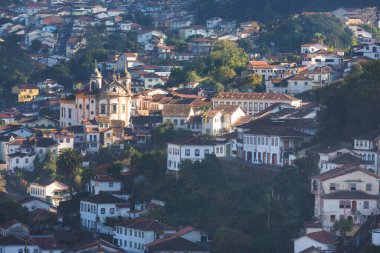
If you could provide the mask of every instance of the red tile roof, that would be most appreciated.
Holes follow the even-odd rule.
[[[314,240],[323,244],[336,244],[336,242],[334,234],[326,231],[317,231],[319,232],[315,232],[307,234],[305,236],[310,238],[310,239]]]

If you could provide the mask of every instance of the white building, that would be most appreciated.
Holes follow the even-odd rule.
[[[251,163],[261,164],[284,165],[291,165],[297,157],[297,153],[296,151],[303,143],[307,143],[312,137],[312,135],[299,130],[291,120],[287,121],[273,121],[269,119],[251,121],[237,127],[238,131],[238,157]],[[303,123],[309,122],[309,124],[313,122],[313,120],[302,120]]]
[[[313,87],[313,80],[303,75],[301,75],[297,74],[287,78],[281,79],[270,79],[266,86],[266,91],[267,93],[271,93],[294,94],[299,94],[312,89]]]
[[[52,253],[61,253],[66,250],[66,247],[58,242],[53,235],[35,235],[37,236],[19,237],[5,237],[0,239],[0,251],[4,253],[20,253],[25,251],[25,247],[29,252]]]
[[[205,159],[208,154],[214,154],[218,157],[226,157],[226,143],[206,140],[199,137],[191,136],[169,142],[167,145],[168,152],[167,157],[167,170],[175,172],[179,171],[179,167],[180,163],[184,160],[189,160],[193,162],[197,161],[201,161]]]
[[[28,188],[28,192],[30,196],[38,198],[52,204],[54,206],[58,206],[61,201],[65,201],[70,199],[69,188],[70,187],[58,181],[48,180],[41,180],[39,181],[30,183],[29,187]]]
[[[317,54],[306,54],[302,60],[302,64],[303,66],[312,67],[312,66],[319,67],[329,66],[328,65],[335,67],[337,69],[342,69],[343,65],[343,57],[335,54],[328,54],[322,53],[324,54],[315,53]]]
[[[62,99],[60,103],[60,126],[62,127],[80,125],[83,120],[93,120],[97,116],[101,116],[106,117],[110,120],[119,120],[123,122],[125,127],[129,126],[131,104],[131,76],[125,67],[123,77],[115,74],[113,76],[113,80],[107,84],[96,66],[91,76],[89,83],[85,89],[77,92],[74,97]]]
[[[294,253],[334,253],[336,248],[337,242],[334,234],[326,231],[321,230],[323,231],[311,232],[313,233],[308,233],[294,240]]]
[[[378,212],[379,183],[379,179],[378,175],[356,166],[346,166],[323,173],[312,177],[311,186],[311,190],[315,197],[314,216],[318,218],[325,230],[329,230],[334,226],[335,222],[341,219],[350,219],[354,224],[359,225],[363,223],[368,215],[372,215],[374,212]]]
[[[81,226],[86,229],[97,232],[102,233],[113,234],[113,228],[106,225],[107,219],[115,219],[119,217],[130,217],[130,205],[126,200],[119,198],[107,193],[102,192],[98,194],[85,199],[81,200],[80,205],[80,210]]]
[[[146,44],[154,38],[154,37],[159,38],[163,40],[164,40],[168,37],[165,34],[160,31],[156,30],[151,30],[149,31],[143,31],[138,33],[137,42],[144,45]]]
[[[233,132],[234,128],[237,123],[242,123],[240,120],[246,116],[245,112],[241,109],[239,105],[219,105],[212,110],[206,112],[202,119],[202,133],[210,135],[218,135]]]
[[[214,17],[214,18],[206,20],[206,24],[207,28],[212,29],[218,27],[219,23],[223,21],[223,19],[216,17]]]
[[[328,47],[326,45],[319,43],[309,43],[301,45],[301,54],[316,53],[321,50],[323,51],[327,51]]]
[[[107,174],[105,175],[98,175],[91,179],[90,180],[87,191],[88,190],[92,195],[96,195],[102,192],[108,192],[112,193],[113,192],[120,191],[121,189],[121,181],[112,176],[112,175]]]
[[[264,93],[243,93],[227,92],[223,92],[212,98],[213,108],[214,108],[220,105],[238,105],[244,110],[247,115],[254,115],[264,110],[274,103],[283,103],[291,105],[295,107],[299,107],[303,104],[301,100],[286,94]]]
[[[142,253],[146,252],[146,245],[154,241],[163,237],[164,235],[173,234],[175,233],[177,229],[168,225],[162,223],[156,220],[141,218],[136,218],[134,219],[130,219],[116,225],[116,231],[114,235],[114,240],[118,246],[128,252]]]
[[[354,54],[358,56],[362,56],[369,57],[369,58],[377,60],[380,59],[380,44],[378,43],[373,43],[375,44],[364,45],[353,49]]]

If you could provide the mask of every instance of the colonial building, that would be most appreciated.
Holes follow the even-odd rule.
[[[118,246],[128,252],[133,252],[142,253],[146,252],[146,245],[162,237],[166,234],[174,234],[177,229],[168,225],[162,223],[156,220],[139,218],[127,220],[116,225],[116,231],[114,237],[114,239]]]
[[[122,78],[120,75],[113,74],[113,80],[107,83],[103,78],[96,65],[95,68],[90,78],[90,80],[86,88],[76,93],[73,97],[69,97],[61,100],[60,105],[60,126],[64,127],[76,125],[81,125],[83,120],[93,120],[97,116],[101,116],[106,117],[110,120],[119,120],[123,122],[125,127],[129,126],[130,113],[131,107],[131,76],[126,67],[125,68]]]
[[[365,221],[367,216],[378,213],[379,176],[365,169],[355,166],[346,166],[335,169],[326,172],[312,177],[311,186],[311,191],[315,196],[314,216],[321,222],[323,229],[329,230],[334,227],[335,222],[341,219],[350,219],[354,224],[359,225]]]
[[[271,105],[275,103],[284,103],[289,104],[296,107],[300,107],[302,105],[302,101],[294,97],[285,94],[263,93],[245,93],[223,92],[225,93],[220,93],[212,99],[214,109],[219,105],[238,105],[244,110],[247,115],[254,115],[267,108]]]
[[[201,161],[205,159],[208,154],[214,154],[218,157],[225,157],[227,150],[226,143],[223,141],[212,141],[204,139],[195,136],[191,136],[180,139],[172,141],[167,144],[168,151],[167,160],[167,170],[175,172],[179,170],[180,163],[184,160],[189,160],[193,162],[197,161]]]

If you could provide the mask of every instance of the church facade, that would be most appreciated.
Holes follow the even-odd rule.
[[[124,73],[118,74],[113,74],[113,80],[109,82],[105,82],[95,63],[95,68],[85,89],[79,91],[71,97],[61,99],[60,104],[60,127],[64,128],[68,126],[82,125],[83,121],[87,120],[91,121],[98,117],[106,118],[110,122],[115,121],[122,122],[124,127],[129,127],[131,108],[131,99],[132,95],[131,90],[131,76],[126,67],[125,66]]]

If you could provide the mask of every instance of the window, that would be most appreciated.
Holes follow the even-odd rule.
[[[190,149],[185,149],[185,154],[186,156],[190,156]]]
[[[122,105],[122,113],[125,113],[126,111],[126,106],[124,105]]]
[[[110,208],[110,214],[114,214],[115,210],[114,208]]]
[[[204,152],[205,155],[208,155],[209,153],[209,149],[205,149]]]
[[[174,125],[177,125],[178,123],[177,119],[174,119],[173,121]]]
[[[109,182],[109,188],[113,188],[113,182]]]
[[[363,209],[369,209],[369,201],[364,201],[363,204]]]
[[[105,214],[105,208],[101,208],[101,214]]]
[[[330,191],[335,191],[336,189],[336,184],[334,183],[330,183]]]
[[[366,186],[366,191],[372,191],[372,184],[371,183],[367,183]]]
[[[101,114],[105,114],[106,112],[106,105],[105,104],[101,104],[100,107],[100,112]]]
[[[182,118],[180,121],[180,125],[184,126],[182,125],[184,125],[184,120]]]
[[[19,164],[19,159],[17,157],[16,162],[16,164]]]
[[[351,209],[351,201],[347,200],[340,200],[339,203],[339,208],[342,209]]]
[[[335,223],[336,219],[336,216],[334,215],[330,215],[330,221],[331,223]]]
[[[351,183],[351,191],[355,191],[356,189],[356,184],[355,183]]]
[[[117,104],[113,104],[112,107],[112,113],[117,113]]]
[[[195,156],[199,156],[200,154],[200,150],[199,149],[195,149]]]
[[[27,164],[29,162],[28,158],[25,158],[25,163]]]

